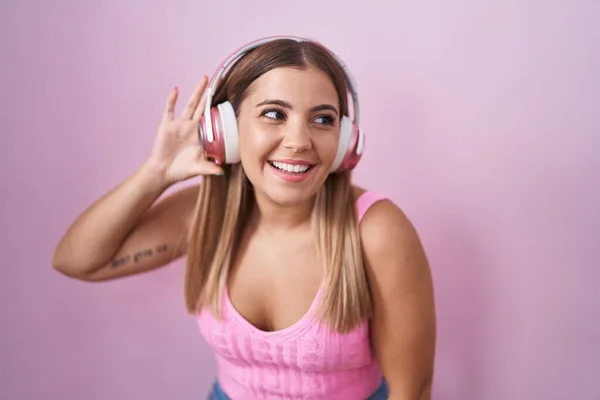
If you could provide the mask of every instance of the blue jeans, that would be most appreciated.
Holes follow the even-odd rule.
[[[212,387],[211,392],[207,398],[207,400],[231,400],[224,392],[221,387],[218,381],[215,381]],[[386,400],[388,397],[388,389],[387,384],[384,379],[383,379],[379,387],[369,398],[364,400]]]

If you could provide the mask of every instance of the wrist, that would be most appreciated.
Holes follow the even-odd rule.
[[[174,183],[167,178],[167,167],[150,159],[143,164],[137,172],[138,178],[142,181],[142,186],[146,188],[151,192],[157,191],[162,192]]]

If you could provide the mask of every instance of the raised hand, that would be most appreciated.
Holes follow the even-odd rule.
[[[158,128],[156,139],[148,163],[163,176],[164,182],[168,185],[199,175],[217,175],[222,173],[222,168],[205,158],[203,149],[198,138],[198,130],[206,99],[203,95],[208,83],[208,77],[204,76],[198,84],[179,118],[175,118],[175,108],[179,92],[178,87],[172,90],[167,100],[163,116]]]

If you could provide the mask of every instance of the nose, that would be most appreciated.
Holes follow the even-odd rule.
[[[310,134],[310,130],[306,123],[298,122],[294,124],[288,124],[285,131],[284,136],[282,143],[285,148],[294,152],[302,152],[307,150],[312,147],[312,142]]]

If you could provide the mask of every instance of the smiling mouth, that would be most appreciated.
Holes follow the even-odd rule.
[[[312,169],[313,165],[299,164],[291,164],[280,162],[268,161],[269,164],[274,168],[283,173],[294,175],[302,175],[306,173],[311,169]]]

